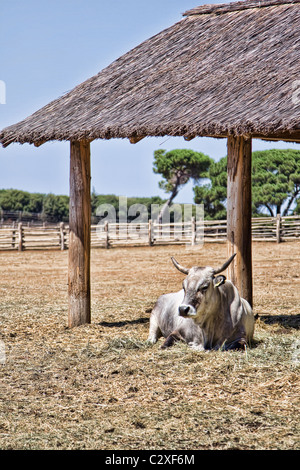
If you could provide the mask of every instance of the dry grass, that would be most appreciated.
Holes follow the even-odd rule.
[[[0,366],[0,407],[0,448],[7,449],[299,449],[299,365],[300,361],[299,312],[300,297],[299,242],[278,244],[254,243],[254,274],[255,312],[261,315],[256,325],[255,345],[246,352],[194,352],[184,344],[177,344],[168,350],[160,350],[160,343],[150,347],[147,342],[149,311],[159,294],[180,288],[183,276],[172,267],[169,255],[173,255],[184,264],[218,264],[226,258],[226,244],[206,244],[202,250],[183,247],[122,248],[92,251],[92,324],[70,330],[66,328],[67,312],[67,253],[53,252],[0,253],[1,266],[0,339],[5,343],[6,363]]]

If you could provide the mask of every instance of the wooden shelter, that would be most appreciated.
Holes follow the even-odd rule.
[[[31,143],[37,146],[51,140],[70,140],[70,234],[69,257],[69,326],[90,322],[90,143],[93,139],[129,138],[133,144],[147,136],[183,136],[187,141],[199,135],[228,139],[228,252],[238,252],[231,270],[231,277],[238,287],[242,296],[252,302],[251,217],[251,138],[300,142],[300,76],[300,0],[247,0],[228,4],[200,6],[184,13],[182,20],[136,47],[96,75],[79,85],[63,96],[53,101],[22,121],[0,131],[0,141],[4,147],[14,142]]]

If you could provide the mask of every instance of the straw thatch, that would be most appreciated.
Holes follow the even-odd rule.
[[[300,0],[249,0],[230,4],[201,6],[185,13],[181,21],[141,44],[114,62],[98,74],[84,82],[63,96],[47,105],[26,119],[1,131],[0,140],[4,146],[14,142],[39,144],[51,140],[130,138],[137,140],[144,136],[180,135],[189,138],[196,136],[224,137],[231,134],[300,141],[300,94],[297,89],[300,79]]]

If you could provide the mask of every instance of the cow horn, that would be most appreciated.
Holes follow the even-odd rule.
[[[217,274],[223,272],[229,265],[232,261],[236,255],[236,253],[234,253],[222,266],[217,269],[214,270],[214,274]]]
[[[175,267],[181,272],[185,274],[188,274],[189,273],[189,269],[186,268],[182,266],[176,261],[174,257],[171,257],[171,259]]]

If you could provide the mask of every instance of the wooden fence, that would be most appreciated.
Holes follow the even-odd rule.
[[[100,223],[91,226],[91,246],[107,248],[115,246],[143,245],[182,244],[188,244],[193,245],[205,242],[226,242],[227,233],[226,220],[218,221],[203,221],[197,224],[193,217],[190,222],[165,224],[159,224],[150,220],[146,223]],[[20,251],[34,249],[59,249],[63,250],[68,249],[69,227],[63,223],[56,225],[33,225],[20,223],[9,225],[0,225],[0,250],[16,250]],[[259,241],[274,241],[278,243],[290,240],[300,240],[300,216],[282,217],[273,218],[269,217],[252,219],[252,239]]]
[[[51,249],[51,248],[63,250],[67,248],[68,232],[68,227],[65,227],[64,223],[60,223],[59,225],[50,225],[48,226],[44,224],[42,226],[19,223],[15,225],[15,223],[10,226],[4,225],[0,225],[0,250],[15,250],[22,251],[26,249]]]

